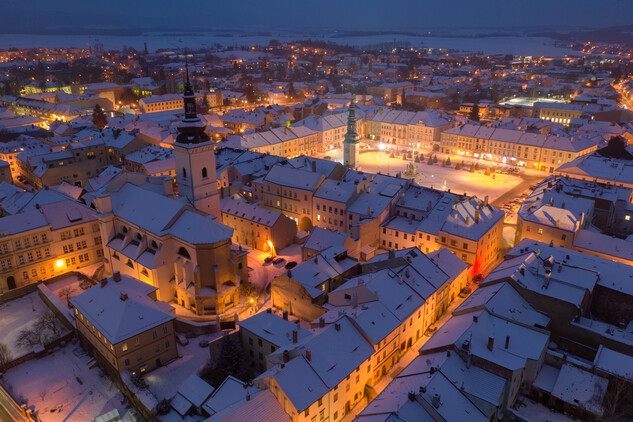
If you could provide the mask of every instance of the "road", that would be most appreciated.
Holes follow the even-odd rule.
[[[21,409],[6,390],[0,385],[0,421],[21,422],[31,422],[31,420],[25,417],[22,413]]]
[[[518,184],[491,202],[491,205],[498,207],[501,207],[510,201],[514,198],[520,195],[528,190],[529,186],[540,183],[547,175],[544,173],[541,175],[520,173],[516,175],[523,180]]]

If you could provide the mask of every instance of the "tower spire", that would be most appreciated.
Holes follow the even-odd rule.
[[[190,81],[188,64],[188,60],[186,58],[186,77],[183,96],[185,116],[178,128],[180,133],[177,138],[177,142],[188,144],[197,144],[207,142],[210,140],[205,131],[205,125],[200,119],[197,114],[195,99],[195,95]]]
[[[348,110],[347,131],[343,142],[344,154],[344,164],[346,167],[355,169],[358,165],[359,151],[359,136],[356,130],[355,103],[353,95]]]

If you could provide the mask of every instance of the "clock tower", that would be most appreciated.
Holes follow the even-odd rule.
[[[177,180],[179,195],[188,199],[191,205],[201,211],[216,217],[216,221],[221,222],[220,200],[217,185],[215,159],[215,144],[205,132],[206,127],[197,114],[194,93],[190,82],[187,63],[186,68],[186,80],[184,92],[184,104],[185,116],[178,128],[179,133],[174,144]]]

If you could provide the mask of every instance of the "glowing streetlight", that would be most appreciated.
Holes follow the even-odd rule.
[[[62,268],[64,265],[64,261],[62,259],[58,259],[60,260],[57,260],[55,265],[56,265],[57,268]]]

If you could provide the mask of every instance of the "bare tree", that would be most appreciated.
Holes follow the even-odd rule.
[[[4,343],[0,343],[0,372],[4,371],[9,363],[10,363],[12,359],[12,355],[10,350],[8,346]]]
[[[65,298],[67,303],[69,301],[71,297],[74,297],[75,289],[73,286],[69,286],[62,288],[59,292],[60,296]]]
[[[624,376],[610,376],[609,383],[604,399],[603,403],[605,410],[605,414],[612,418],[616,415],[625,412],[630,412],[631,409],[625,407],[630,403],[630,399],[633,394],[633,386],[629,379],[631,379],[631,375],[627,374]]]

